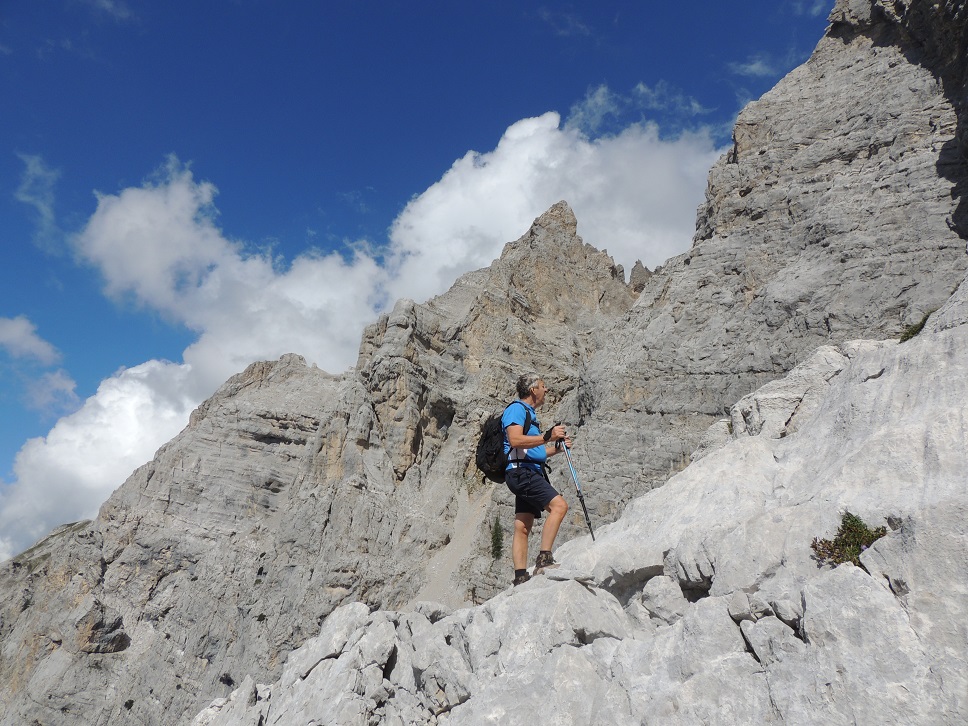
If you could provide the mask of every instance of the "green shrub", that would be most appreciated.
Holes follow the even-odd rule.
[[[902,333],[899,340],[902,343],[918,335],[923,329],[930,315],[933,314],[934,310],[933,310],[926,313],[920,322],[908,326]]]
[[[498,560],[503,555],[503,544],[504,534],[502,525],[497,518],[495,518],[491,528],[491,555],[494,560]]]
[[[851,561],[855,566],[861,566],[859,558],[862,551],[886,534],[886,527],[882,526],[872,530],[857,516],[849,512],[845,512],[840,526],[833,540],[814,538],[811,546],[815,553],[820,565],[830,563],[836,565]]]

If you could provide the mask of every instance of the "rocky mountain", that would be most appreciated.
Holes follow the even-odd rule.
[[[663,486],[633,501],[618,521],[558,549],[565,566],[502,593],[480,606],[455,610],[424,602],[405,612],[372,611],[360,602],[341,606],[324,622],[319,634],[291,654],[278,681],[261,686],[250,677],[228,698],[219,699],[195,718],[195,726],[308,723],[599,724],[962,724],[968,717],[968,499],[964,479],[968,464],[968,281],[921,335],[908,341],[860,341],[824,346],[791,373],[741,400],[730,410],[731,431],[710,432],[702,457]],[[860,565],[817,566],[811,540],[833,537],[844,511],[883,525],[886,533],[860,554]]]
[[[397,607],[417,598],[430,597],[460,603],[478,596],[459,570],[465,560],[482,561],[495,571],[482,581],[487,595],[506,584],[506,565],[490,558],[490,515],[502,492],[482,482],[471,457],[480,421],[501,404],[523,361],[554,373],[558,380],[578,380],[585,360],[604,343],[598,323],[626,312],[634,297],[612,259],[579,240],[573,212],[562,203],[548,211],[488,269],[463,276],[448,293],[422,306],[406,300],[364,332],[357,368],[344,376],[330,376],[295,356],[249,366],[195,411],[187,428],[126,481],[103,506],[96,521],[68,526],[4,565],[0,573],[3,701],[3,722],[166,723],[195,713],[254,669],[276,675],[289,652],[317,632],[323,619],[342,602],[361,601],[375,607]]]
[[[599,490],[618,480],[628,493],[639,493],[644,483],[657,484],[686,463],[699,435],[738,399],[808,358],[819,345],[858,338],[893,337],[942,305],[962,280],[966,265],[964,237],[968,236],[968,204],[965,200],[965,11],[963,3],[837,2],[829,29],[810,59],[741,113],[734,129],[734,148],[712,168],[692,250],[669,262],[650,279],[627,319],[608,338],[608,346],[591,362],[589,376],[594,424],[582,432],[601,459],[624,459],[629,445],[648,454],[620,473],[605,469],[588,489]]]
[[[965,365],[968,158],[965,127],[968,10],[964,2],[838,0],[814,56],[738,117],[733,150],[713,168],[692,249],[651,274],[637,265],[627,285],[621,267],[577,237],[575,217],[564,202],[545,213],[488,268],[465,275],[445,294],[422,305],[405,300],[365,332],[356,369],[333,377],[293,356],[249,366],[195,411],[187,428],[117,490],[94,521],[68,525],[0,567],[0,723],[220,723],[510,722],[717,723],[964,722],[966,714]],[[492,558],[492,532],[513,519],[507,489],[482,482],[471,457],[479,423],[509,398],[514,378],[524,370],[541,371],[552,390],[541,418],[569,422],[589,507],[602,530],[592,545],[578,513],[563,526],[560,573],[509,591],[509,556]],[[892,531],[863,554],[864,567],[817,568],[809,546],[813,537],[829,537],[847,508],[876,526],[890,520]],[[919,337],[898,346],[897,336],[935,309]]]

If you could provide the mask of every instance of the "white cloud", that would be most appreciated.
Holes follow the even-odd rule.
[[[15,483],[0,488],[0,560],[6,559],[47,534],[55,525],[94,517],[100,505],[135,467],[151,459],[156,449],[183,428],[196,402],[189,393],[194,393],[187,379],[190,374],[188,366],[152,361],[120,373],[102,382],[95,396],[88,399],[80,410],[60,420],[45,437],[28,440],[14,461]]]
[[[105,292],[116,300],[129,293],[140,303],[183,322],[185,310],[192,302],[188,298],[211,268],[236,253],[233,245],[221,235],[214,223],[215,210],[212,204],[217,189],[210,183],[195,183],[189,170],[180,168],[176,160],[170,159],[161,179],[138,188],[127,188],[117,195],[98,194],[97,209],[82,232],[72,242],[81,258],[99,268],[105,280]]]
[[[60,171],[48,167],[40,156],[17,154],[26,166],[19,186],[15,192],[15,199],[34,208],[37,214],[36,227],[33,240],[35,245],[46,251],[56,251],[60,233],[55,220],[54,203],[54,187],[60,176]]]
[[[76,383],[70,375],[63,369],[43,374],[39,379],[29,382],[27,386],[27,404],[29,408],[51,415],[61,415],[69,411],[73,411],[81,403],[76,393]]]
[[[53,345],[39,336],[36,331],[36,327],[25,315],[14,318],[0,318],[0,348],[11,358],[17,361],[10,366],[12,380],[21,380],[26,388],[24,401],[27,407],[48,416],[59,416],[76,408],[79,402],[75,392],[76,384],[66,371],[60,370],[41,373],[37,370],[37,363],[47,368],[61,361],[61,354]]]
[[[792,5],[794,14],[799,15],[808,15],[813,17],[817,17],[829,11],[833,6],[833,0],[793,0]]]
[[[653,87],[641,82],[633,89],[633,98],[636,104],[647,110],[658,111],[669,111],[684,117],[692,117],[709,113],[710,109],[705,108],[694,98],[687,95],[664,80],[660,80]]]
[[[566,128],[575,129],[594,137],[604,136],[603,131],[615,127],[622,129],[629,128],[630,118],[661,117],[664,126],[678,128],[694,126],[697,117],[711,112],[704,107],[698,101],[664,80],[660,80],[652,86],[640,82],[626,95],[616,93],[603,84],[589,90],[581,101],[572,106],[565,123]]]
[[[579,221],[579,231],[586,242],[607,250],[627,268],[640,258],[650,268],[689,248],[694,230],[695,212],[703,198],[708,170],[720,153],[707,132],[685,133],[672,140],[661,139],[655,124],[634,124],[617,135],[591,140],[574,127],[561,128],[558,114],[549,112],[541,117],[519,121],[508,129],[494,150],[487,153],[470,152],[455,163],[442,179],[409,203],[391,227],[390,296],[422,299],[445,289],[460,273],[490,264],[499,254],[504,244],[524,234],[534,218],[560,199],[568,200]]]
[[[0,318],[0,347],[7,351],[9,355],[19,358],[31,358],[45,365],[52,365],[60,359],[60,353],[54,346],[39,336],[36,331],[36,327],[26,316],[19,316],[15,318]]]
[[[697,205],[703,200],[707,171],[719,153],[707,132],[695,132],[663,140],[654,124],[635,124],[616,135],[591,140],[573,125],[562,126],[556,112],[512,124],[491,152],[467,152],[437,182],[409,203],[393,224],[382,268],[363,240],[346,256],[309,251],[283,267],[266,252],[249,252],[242,244],[225,238],[216,223],[215,186],[195,180],[190,170],[171,159],[156,179],[113,195],[99,194],[97,209],[71,243],[79,257],[102,272],[106,293],[117,299],[129,299],[197,332],[199,338],[183,353],[183,364],[154,361],[115,374],[76,412],[60,420],[46,437],[29,440],[15,458],[15,481],[0,488],[0,559],[24,548],[62,522],[91,517],[110,492],[187,423],[190,411],[222,382],[251,362],[295,352],[335,373],[355,363],[362,328],[399,297],[424,300],[447,289],[461,273],[491,264],[504,244],[524,234],[535,217],[563,198],[573,206],[585,241],[608,250],[627,267],[639,258],[652,267],[689,248]]]
[[[730,63],[729,68],[734,74],[746,77],[769,77],[778,76],[783,72],[779,65],[765,55],[760,54],[752,56],[742,63]]]
[[[99,195],[97,210],[72,244],[81,258],[101,270],[107,294],[117,299],[130,298],[201,334],[184,355],[202,389],[210,390],[253,360],[277,357],[288,352],[298,351],[328,370],[341,370],[354,360],[362,326],[374,316],[373,292],[383,279],[374,260],[360,251],[347,261],[338,253],[321,254],[311,251],[295,259],[287,269],[280,269],[269,252],[247,253],[242,245],[227,240],[215,224],[214,185],[195,181],[191,171],[170,159],[159,180],[112,195]]]
[[[627,103],[603,84],[593,89],[590,89],[583,100],[571,107],[566,125],[591,133],[598,132],[608,117],[616,118],[621,114]]]

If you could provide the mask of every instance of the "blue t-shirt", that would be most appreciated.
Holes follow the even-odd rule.
[[[507,426],[514,424],[524,427],[527,412],[531,414],[531,427],[523,434],[532,436],[541,434],[541,429],[534,408],[519,400],[514,402],[506,408],[502,416],[502,427],[504,431],[504,450],[509,460],[508,468],[511,468],[511,464],[521,461],[523,466],[534,469],[540,470],[542,463],[546,461],[547,455],[544,444],[528,449],[521,448],[511,449],[507,434]]]

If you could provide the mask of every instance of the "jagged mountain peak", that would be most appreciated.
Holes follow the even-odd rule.
[[[528,232],[517,241],[506,245],[500,259],[505,259],[524,254],[546,254],[554,247],[571,244],[580,243],[577,231],[577,219],[568,203],[562,199],[534,220]]]
[[[625,285],[623,269],[607,253],[583,242],[577,231],[577,218],[566,201],[559,201],[534,220],[528,231],[518,239],[506,244],[500,256],[490,267],[469,274],[454,286],[473,281],[481,289],[494,293],[505,291],[509,295],[524,299],[554,318],[573,320],[582,314],[621,313],[634,301],[634,293]]]
[[[572,389],[586,358],[601,343],[600,335],[610,321],[615,321],[634,303],[634,293],[624,280],[623,271],[609,255],[583,242],[577,232],[577,221],[567,202],[560,202],[538,217],[522,237],[505,245],[501,255],[489,267],[462,275],[449,290],[421,305],[404,299],[365,331],[356,370],[364,381],[386,382],[389,368],[409,367],[426,354],[441,371],[456,370],[455,377],[446,379],[450,390],[461,390],[463,402],[501,399],[508,395],[519,372],[540,371],[554,381],[567,381]],[[445,359],[460,368],[439,366]]]

